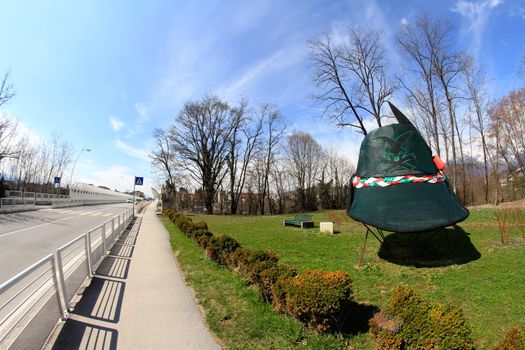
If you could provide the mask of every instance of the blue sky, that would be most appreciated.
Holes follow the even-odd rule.
[[[491,78],[490,93],[497,98],[523,83],[516,77],[520,61],[525,54],[525,3],[519,0],[381,1],[156,1],[56,1],[0,2],[0,74],[10,68],[17,95],[3,111],[16,118],[25,127],[42,139],[48,139],[55,130],[74,143],[78,152],[84,145],[93,151],[82,154],[75,170],[75,179],[124,190],[129,189],[134,175],[146,177],[146,193],[154,181],[147,155],[152,146],[151,134],[154,128],[167,126],[172,122],[185,101],[214,93],[234,104],[244,96],[254,105],[265,102],[278,105],[293,129],[307,130],[326,147],[334,147],[352,159],[356,159],[359,137],[351,131],[336,129],[320,118],[319,111],[309,97],[314,91],[306,41],[324,31],[343,33],[350,25],[381,30],[390,57],[394,65],[400,61],[394,38],[401,24],[412,21],[422,10],[447,19],[455,26],[457,48],[468,50],[476,56]]]

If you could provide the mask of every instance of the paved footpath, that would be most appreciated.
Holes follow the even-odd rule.
[[[153,206],[149,206],[137,218],[131,229],[123,234],[108,256],[99,267],[90,285],[57,336],[51,349],[221,349],[208,330],[190,291],[184,282],[171,249],[168,234],[160,220],[155,214]]]

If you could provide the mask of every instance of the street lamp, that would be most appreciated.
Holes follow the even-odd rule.
[[[80,156],[83,151],[90,152],[91,152],[91,149],[87,148],[82,148],[84,149],[81,149],[75,161],[71,172],[69,184],[70,188],[70,192],[71,191],[72,183],[73,176],[76,164]]]

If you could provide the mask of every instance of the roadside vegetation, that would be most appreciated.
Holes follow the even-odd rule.
[[[524,323],[525,305],[525,276],[521,273],[525,267],[525,249],[522,221],[524,213],[513,210],[518,216],[507,220],[505,224],[506,243],[501,240],[501,227],[496,218],[503,213],[492,209],[477,209],[472,211],[470,218],[455,229],[449,229],[446,236],[436,236],[408,248],[405,237],[388,236],[392,249],[388,253],[376,240],[369,240],[362,264],[358,265],[360,252],[364,239],[364,231],[361,225],[347,219],[343,211],[329,211],[314,213],[314,222],[334,221],[337,235],[320,234],[318,227],[304,230],[282,226],[283,216],[250,217],[246,216],[191,216],[193,222],[206,221],[210,231],[217,235],[225,234],[235,239],[243,248],[271,250],[278,256],[280,262],[294,266],[299,274],[306,270],[343,271],[350,275],[354,300],[361,305],[384,309],[391,301],[392,289],[400,283],[414,290],[430,303],[449,303],[462,310],[477,349],[490,349],[497,344],[503,334]],[[166,220],[166,225],[170,231],[173,247],[186,274],[187,282],[195,289],[196,295],[205,310],[210,327],[228,348],[341,348],[374,349],[374,338],[368,331],[368,322],[345,335],[320,335],[309,330],[291,317],[274,312],[271,306],[262,302],[257,289],[206,257],[201,248]],[[423,254],[415,254],[412,248],[424,249]]]

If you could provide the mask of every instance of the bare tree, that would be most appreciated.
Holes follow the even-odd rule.
[[[260,151],[260,138],[263,131],[263,121],[260,117],[253,120],[248,114],[248,107],[247,102],[243,100],[238,107],[231,110],[232,115],[230,127],[231,131],[228,150],[227,165],[230,177],[229,181],[230,189],[230,213],[236,215],[241,195],[245,185],[249,167],[255,157]]]
[[[349,185],[351,177],[355,172],[355,168],[347,158],[338,154],[335,150],[331,149],[326,152],[326,162],[327,178],[331,180],[333,183],[331,196],[336,208],[341,209],[345,208],[346,204],[346,197],[348,190],[347,186]]]
[[[350,30],[349,39],[341,48],[341,62],[345,69],[350,73],[349,76],[357,81],[357,93],[363,94],[362,101],[358,108],[363,110],[375,118],[377,125],[381,128],[382,107],[398,88],[398,86],[388,79],[387,74],[388,69],[385,49],[383,47],[380,40],[381,33],[374,31],[366,31]]]
[[[488,148],[486,136],[487,122],[487,113],[488,105],[483,91],[485,84],[485,77],[484,73],[480,68],[476,66],[473,56],[467,54],[464,59],[463,73],[470,97],[471,105],[474,110],[476,118],[476,122],[471,125],[479,134],[481,141],[481,147],[483,155],[484,177],[485,204],[489,202],[489,187]]]
[[[300,210],[310,211],[317,209],[317,204],[315,187],[322,159],[322,148],[317,142],[309,133],[296,131],[288,137],[288,142],[287,153],[290,173],[294,181],[299,201]]]
[[[7,71],[4,75],[2,79],[0,81],[0,107],[5,104],[9,102],[15,95],[15,93],[13,85],[9,82],[10,76],[10,71]]]
[[[407,79],[399,79],[404,88],[408,91],[409,95],[417,109],[420,115],[428,116],[429,121],[427,129],[431,131],[434,148],[437,154],[441,154],[439,134],[439,105],[436,90],[436,80],[433,73],[433,67],[434,57],[436,53],[432,46],[433,38],[428,36],[427,23],[428,15],[422,15],[417,20],[415,25],[409,24],[403,27],[398,37],[398,42],[405,56],[409,59],[406,69],[411,73],[404,75],[410,77],[415,76],[414,82],[408,82]]]
[[[14,146],[13,142],[17,127],[17,123],[13,120],[5,116],[0,113],[0,163],[5,158],[15,157],[18,153],[18,150],[13,148]],[[15,96],[14,87],[9,81],[10,77],[10,72],[8,70],[0,81],[0,107],[7,103]]]
[[[523,118],[525,111],[525,89],[520,89],[515,91],[511,91],[507,96],[498,101],[496,105],[490,109],[489,114],[491,118],[491,127],[493,133],[497,132],[499,141],[499,154],[504,160],[510,172],[520,169],[525,174],[525,118]]]
[[[261,106],[259,116],[262,120],[264,133],[261,145],[262,149],[259,160],[260,164],[260,174],[261,178],[259,190],[259,203],[261,216],[265,214],[265,200],[267,199],[269,204],[270,212],[273,213],[270,195],[270,188],[269,181],[272,167],[275,162],[278,148],[282,140],[286,130],[286,126],[283,121],[283,117],[278,109],[274,106],[266,104]]]
[[[177,182],[178,172],[178,168],[176,160],[175,145],[171,134],[165,130],[157,128],[153,132],[153,136],[155,143],[155,145],[149,156],[151,160],[153,167],[159,171],[161,175],[162,181],[165,185],[166,194],[171,201],[172,205],[177,206],[176,199],[176,193],[178,181]]]
[[[4,158],[13,158],[18,156],[20,152],[18,146],[20,145],[16,142],[17,128],[17,124],[14,120],[4,116],[0,116],[0,164]]]
[[[460,97],[457,93],[463,68],[463,55],[454,51],[451,38],[452,26],[445,20],[434,18],[424,13],[417,18],[415,26],[408,25],[404,28],[399,37],[399,42],[403,50],[412,60],[416,69],[426,86],[426,94],[417,94],[404,83],[411,96],[423,110],[427,109],[431,118],[434,131],[435,151],[440,152],[438,130],[439,122],[438,93],[442,94],[448,116],[449,133],[443,133],[445,139],[449,135],[450,150],[452,157],[452,183],[455,190],[457,190],[458,165],[457,154],[459,147],[459,155],[461,159],[463,185],[466,185],[464,162],[460,129],[456,114],[456,99]],[[428,104],[430,108],[424,106]]]
[[[208,214],[213,214],[213,204],[215,194],[226,174],[225,167],[229,152],[231,134],[232,116],[229,105],[215,96],[208,96],[199,101],[186,103],[170,129],[170,133],[172,138],[179,163],[188,173],[191,178],[201,185],[204,192],[204,199]]]
[[[358,113],[357,108],[361,103],[360,96],[356,96],[352,95],[352,87],[348,87],[344,70],[340,67],[341,54],[338,48],[334,46],[333,41],[330,34],[325,34],[313,39],[309,42],[311,50],[310,57],[314,67],[315,71],[313,79],[315,86],[324,91],[313,98],[320,104],[324,106],[323,116],[327,116],[331,120],[338,126],[349,126],[355,128],[366,136],[367,131],[364,125],[364,118]]]
[[[349,31],[348,37],[339,45],[334,44],[330,34],[325,34],[310,41],[311,52],[310,56],[315,69],[314,82],[323,92],[315,97],[316,101],[325,106],[324,113],[339,126],[350,126],[358,129],[358,131],[366,135],[367,131],[364,125],[365,115],[373,116],[378,126],[382,127],[382,105],[396,92],[397,86],[387,78],[387,61],[385,51],[380,40],[381,34],[375,31],[360,31],[355,29]],[[350,121],[355,118],[358,125]]]
[[[47,143],[42,147],[40,156],[44,163],[42,167],[42,175],[43,177],[42,182],[44,185],[43,191],[49,193],[54,185],[52,180],[55,176],[62,177],[66,168],[71,162],[73,151],[73,144],[67,140],[63,140],[59,133],[53,131],[51,142]]]
[[[271,173],[271,177],[275,192],[277,205],[276,212],[278,214],[284,214],[287,209],[287,205],[288,195],[290,192],[291,185],[290,182],[290,175],[285,163],[282,159],[280,160],[276,160],[272,168]]]

